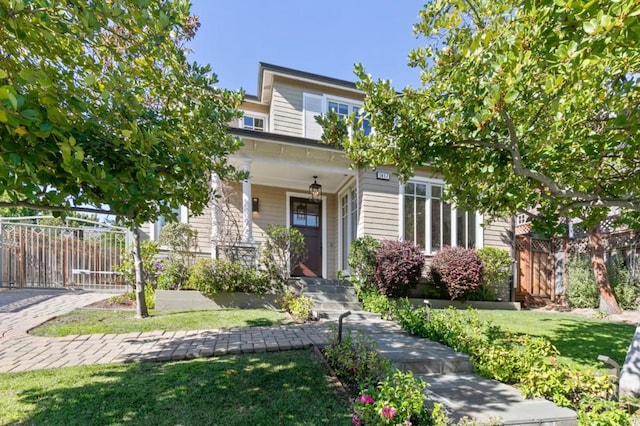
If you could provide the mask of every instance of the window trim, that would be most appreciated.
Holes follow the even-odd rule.
[[[404,240],[404,228],[405,222],[404,215],[405,205],[404,200],[405,194],[404,187],[406,183],[414,183],[432,185],[436,185],[444,187],[446,185],[444,181],[440,179],[415,176],[404,182],[399,182],[398,201],[399,208],[398,215],[398,236],[400,240]],[[426,200],[426,210],[429,214],[426,217],[425,227],[427,232],[425,238],[425,247],[423,247],[423,253],[428,256],[432,256],[438,253],[431,250],[431,194],[430,188]],[[484,227],[481,225],[485,222],[482,214],[475,212],[475,229],[476,241],[475,248],[478,249],[484,247]],[[443,242],[443,245],[456,246],[457,234],[457,221],[455,220],[457,207],[451,204],[451,240],[448,244]]]
[[[351,203],[355,201],[356,225],[356,232],[354,240],[358,238],[360,210],[358,186],[356,181],[352,180],[341,189],[337,194],[338,214],[338,270],[349,271],[349,265],[341,265],[344,255],[343,251],[344,239],[346,237],[343,232],[343,223],[344,219],[342,215],[342,199],[344,196],[348,196],[347,205],[347,212],[346,216],[347,222],[347,232],[348,236],[353,235],[353,230],[351,224]],[[355,192],[355,200],[352,200],[351,194]]]
[[[238,119],[239,128],[244,129],[265,132],[269,132],[269,115],[263,113],[245,110],[241,110],[243,114],[241,118],[240,116]],[[264,126],[263,130],[247,129],[249,128],[244,127],[244,117],[258,118],[263,120]]]
[[[307,96],[311,96],[316,97],[321,99],[321,110],[320,114],[326,115],[329,109],[328,106],[329,101],[333,101],[349,105],[350,107],[354,107],[363,108],[364,102],[360,100],[350,98],[346,98],[325,93],[320,94],[311,92],[307,92],[303,91],[303,111],[302,118],[303,124],[302,129],[302,133],[304,136],[307,132],[307,124],[305,118],[305,103],[304,98]],[[373,126],[369,128],[371,128],[370,133],[373,134],[374,132]]]
[[[159,236],[162,229],[158,229],[159,222],[159,218],[155,221],[150,224],[149,240],[154,241],[159,241]],[[181,205],[178,210],[178,222],[180,223],[189,224],[189,211],[187,206]],[[161,248],[165,248],[163,245]]]

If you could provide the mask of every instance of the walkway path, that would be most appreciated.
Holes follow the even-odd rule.
[[[81,335],[53,338],[30,336],[27,331],[49,319],[110,296],[106,294],[72,291],[0,290],[0,372],[13,372],[81,365],[131,362],[176,360],[242,353],[286,350],[326,344],[330,331],[329,323],[323,322],[311,324],[214,330],[93,335]],[[351,322],[346,318],[345,327],[361,331],[374,339],[378,351],[403,371],[412,371],[425,379],[430,385],[427,391],[429,398],[443,403],[452,418],[459,419],[465,415],[485,423],[501,419],[505,424],[524,425],[576,425],[576,415],[571,410],[560,408],[545,400],[525,400],[516,389],[491,380],[482,379],[472,374],[472,367],[468,357],[440,344],[404,333],[395,323],[380,320],[356,321]]]

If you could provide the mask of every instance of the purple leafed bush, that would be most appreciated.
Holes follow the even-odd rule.
[[[445,248],[436,254],[433,259],[431,266],[431,274],[436,285],[442,285],[446,288],[451,299],[460,299],[480,286],[482,278],[482,261],[480,257],[474,249],[467,249],[460,247],[455,247],[445,246]]]
[[[417,285],[421,277],[425,262],[425,258],[420,247],[409,241],[396,241],[391,240],[384,241],[375,253],[376,264],[374,276],[374,281],[380,293],[390,297],[404,297],[408,295],[409,290]]]

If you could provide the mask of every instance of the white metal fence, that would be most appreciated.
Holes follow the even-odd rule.
[[[125,284],[114,268],[122,262],[121,255],[126,252],[131,240],[128,229],[79,218],[68,218],[65,226],[45,225],[47,217],[32,217],[0,218],[0,287],[27,287],[62,288],[77,287],[91,289],[125,289]]]

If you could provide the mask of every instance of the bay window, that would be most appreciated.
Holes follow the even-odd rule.
[[[401,214],[402,228],[402,236],[404,240],[412,241],[421,246],[428,255],[439,251],[446,245],[470,248],[476,248],[481,240],[478,235],[481,231],[478,227],[479,220],[476,213],[467,212],[443,201],[444,189],[444,184],[430,181],[412,180],[403,185]]]

